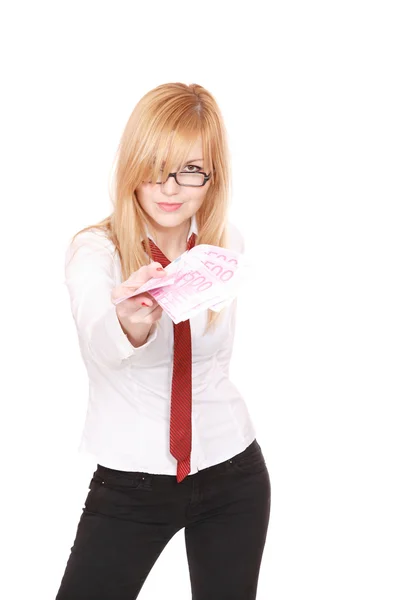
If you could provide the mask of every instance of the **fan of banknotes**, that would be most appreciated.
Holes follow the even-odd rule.
[[[193,317],[203,310],[210,309],[218,312],[232,301],[236,296],[240,285],[246,273],[247,263],[243,254],[232,250],[211,245],[201,244],[185,252],[165,268],[166,274],[162,279],[156,278],[151,279],[135,291],[126,296],[112,300],[115,305],[131,297],[147,292],[152,296],[170,317],[175,324]]]

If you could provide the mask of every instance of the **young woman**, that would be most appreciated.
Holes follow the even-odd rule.
[[[118,149],[112,214],[101,223],[78,232],[67,249],[66,280],[81,351],[88,374],[90,387],[88,409],[80,450],[94,456],[96,467],[56,600],[132,600],[138,597],[141,588],[157,558],[175,533],[184,528],[192,595],[195,600],[255,600],[257,585],[269,520],[271,487],[266,464],[244,401],[228,374],[234,336],[236,299],[219,313],[208,310],[176,325],[147,292],[117,304],[113,302],[153,277],[163,278],[167,264],[197,244],[209,244],[244,252],[242,235],[227,218],[230,189],[230,171],[226,135],[222,116],[213,96],[200,85],[162,84],[146,94],[137,104],[128,121]],[[168,595],[173,598],[173,582]]]

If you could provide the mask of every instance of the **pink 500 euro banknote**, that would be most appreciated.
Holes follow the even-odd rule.
[[[244,255],[235,251],[210,245],[201,244],[184,253],[165,268],[167,274],[162,278],[152,278],[134,292],[112,301],[116,304],[128,298],[147,292],[151,295],[166,312],[176,324],[208,308],[220,310],[236,296],[244,272],[245,262]]]

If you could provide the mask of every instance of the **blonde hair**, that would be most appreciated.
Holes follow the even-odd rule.
[[[74,238],[79,234],[94,228],[102,230],[112,242],[119,255],[123,282],[141,266],[151,263],[151,254],[145,228],[148,220],[136,197],[136,188],[149,177],[155,182],[165,159],[164,173],[170,173],[174,164],[183,166],[188,150],[201,133],[205,172],[211,175],[207,192],[203,202],[196,214],[198,233],[196,244],[209,244],[226,248],[227,240],[227,223],[231,184],[230,163],[226,132],[221,113],[214,97],[204,88],[198,84],[168,83],[158,86],[144,95],[133,109],[123,132],[117,151],[112,195],[113,213],[97,224],[86,227],[75,234]],[[205,332],[214,327],[220,313],[208,310],[208,319]],[[146,250],[142,246],[142,237]]]

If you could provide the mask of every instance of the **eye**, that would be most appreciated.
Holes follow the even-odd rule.
[[[187,165],[183,168],[185,169],[189,169],[188,173],[189,172],[197,172],[201,170],[201,167],[196,165]],[[192,170],[192,166],[194,169],[198,169],[198,171],[196,171]]]

